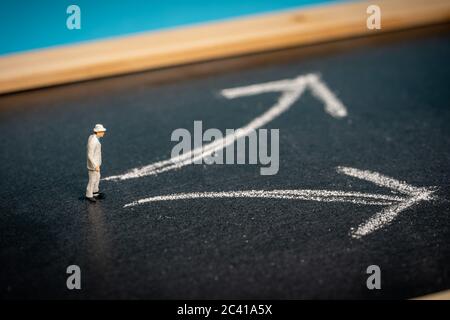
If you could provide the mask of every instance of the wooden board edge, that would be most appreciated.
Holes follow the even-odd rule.
[[[227,21],[118,38],[36,51],[0,57],[0,94],[35,88],[98,78],[165,67],[283,48],[310,44],[409,28],[450,21],[450,2],[446,0],[379,0],[375,2],[381,9],[381,30],[370,30],[366,27],[367,9],[374,1],[347,2],[326,6],[321,6],[237,19]]]
[[[447,290],[430,294],[419,297],[412,299],[413,300],[450,300],[450,289],[448,290]]]

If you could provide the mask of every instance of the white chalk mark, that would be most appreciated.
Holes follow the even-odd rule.
[[[402,201],[402,197],[355,192],[349,192],[322,190],[310,190],[306,189],[302,190],[272,190],[268,191],[262,190],[233,191],[225,192],[204,192],[182,193],[160,196],[151,197],[139,200],[125,205],[124,207],[130,207],[151,202],[183,200],[206,198],[265,198],[280,199],[301,200],[327,202],[348,202],[356,204],[373,205],[390,205]]]
[[[147,165],[142,167],[134,168],[123,174],[106,177],[104,180],[124,180],[158,174],[183,167],[192,163],[197,160],[208,156],[232,144],[237,140],[248,135],[255,130],[262,127],[273,120],[281,114],[285,112],[299,99],[306,88],[310,88],[315,96],[323,102],[325,106],[325,111],[335,118],[341,118],[347,116],[347,111],[345,107],[320,79],[315,73],[297,77],[298,78],[277,81],[229,89],[222,90],[221,94],[228,99],[270,92],[280,92],[282,93],[277,102],[268,110],[244,126],[238,129],[232,134],[227,135],[223,138],[217,140],[179,156]]]
[[[311,89],[314,96],[321,100],[325,103],[325,111],[331,115],[336,118],[341,118],[347,116],[347,109],[342,103],[328,87],[316,76],[311,76],[309,83]]]
[[[368,181],[382,187],[387,187],[393,191],[401,193],[401,195],[391,195],[355,192],[349,192],[333,190],[311,190],[307,189],[289,190],[254,190],[234,191],[212,192],[201,192],[183,193],[155,196],[142,199],[124,205],[124,208],[140,205],[152,202],[184,200],[200,199],[243,198],[262,198],[292,200],[314,201],[323,202],[345,202],[362,205],[367,205],[388,206],[359,226],[356,231],[350,231],[351,236],[355,238],[360,238],[373,232],[383,227],[391,222],[402,211],[416,204],[421,201],[425,201],[433,199],[432,193],[434,192],[433,188],[420,188],[414,187],[406,183],[383,175],[375,172],[347,167],[337,167],[338,172],[349,176]]]
[[[352,237],[356,238],[360,238],[373,232],[383,227],[393,221],[397,215],[401,212],[414,205],[421,201],[433,199],[431,195],[432,191],[425,192],[427,193],[407,198],[402,202],[398,204],[392,205],[388,207],[377,213],[367,221],[359,226],[356,230],[351,232]]]
[[[433,196],[434,188],[420,188],[412,186],[406,183],[386,176],[378,173],[365,170],[359,170],[354,168],[344,167],[338,167],[337,171],[344,174],[364,180],[369,181],[379,186],[386,187],[403,194],[406,196],[401,203],[394,204],[389,206],[376,214],[363,224],[359,225],[357,229],[351,233],[354,238],[359,238],[379,229],[393,221],[400,212],[422,201],[432,200]]]
[[[366,170],[361,170],[353,168],[347,167],[337,167],[337,171],[346,175],[371,182],[379,186],[384,187],[409,195],[422,192],[427,191],[427,188],[419,188],[409,185],[406,183],[386,176],[379,173]]]

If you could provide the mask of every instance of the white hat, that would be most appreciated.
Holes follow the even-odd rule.
[[[106,131],[106,127],[105,129],[102,124],[96,124],[94,129],[92,130],[95,132],[104,132]]]

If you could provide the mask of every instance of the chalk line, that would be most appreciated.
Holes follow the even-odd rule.
[[[356,204],[375,205],[389,205],[400,202],[404,198],[393,196],[372,194],[368,193],[321,190],[296,189],[292,190],[253,190],[239,191],[217,192],[204,192],[182,193],[151,197],[138,200],[123,206],[126,207],[131,207],[151,202],[185,200],[208,198],[212,199],[227,198],[269,198],[276,199],[299,200],[327,202],[348,202]]]
[[[182,155],[165,160],[152,163],[146,166],[134,168],[122,174],[107,177],[102,180],[124,180],[158,174],[183,167],[208,156],[232,144],[237,140],[247,136],[257,129],[262,127],[273,120],[286,111],[300,98],[306,88],[310,88],[314,96],[323,102],[325,106],[325,112],[336,118],[341,118],[347,116],[347,109],[320,79],[317,74],[308,74],[291,79],[288,79],[253,85],[222,90],[221,94],[228,99],[233,99],[238,97],[247,96],[269,92],[281,92],[282,94],[274,105],[265,112],[231,134],[203,146],[194,149]]]
[[[365,222],[359,225],[357,230],[351,229],[350,234],[353,238],[360,238],[373,232],[385,226],[394,220],[399,213],[416,204],[421,201],[425,201],[433,199],[432,193],[434,192],[433,188],[417,188],[406,183],[375,172],[347,167],[336,167],[337,172],[353,177],[371,182],[379,186],[388,188],[395,192],[399,192],[402,195],[391,195],[356,192],[352,191],[348,192],[335,190],[315,190],[305,189],[283,190],[253,190],[233,191],[211,192],[202,192],[180,193],[156,196],[144,198],[124,205],[124,208],[137,206],[152,202],[203,199],[244,198],[262,198],[292,200],[314,201],[323,202],[345,202],[362,205],[368,205],[387,206]]]
[[[346,175],[371,182],[379,186],[384,187],[400,192],[404,194],[411,195],[418,193],[424,192],[428,190],[427,188],[420,188],[409,185],[406,183],[386,176],[379,173],[366,170],[361,170],[353,168],[347,167],[337,167],[337,172],[342,173]]]

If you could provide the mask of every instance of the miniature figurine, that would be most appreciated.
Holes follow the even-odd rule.
[[[89,180],[86,190],[86,199],[95,204],[96,198],[100,198],[104,195],[99,192],[100,168],[102,163],[101,150],[101,144],[99,139],[103,137],[106,131],[102,124],[96,124],[92,134],[89,136],[87,146],[87,165]]]

